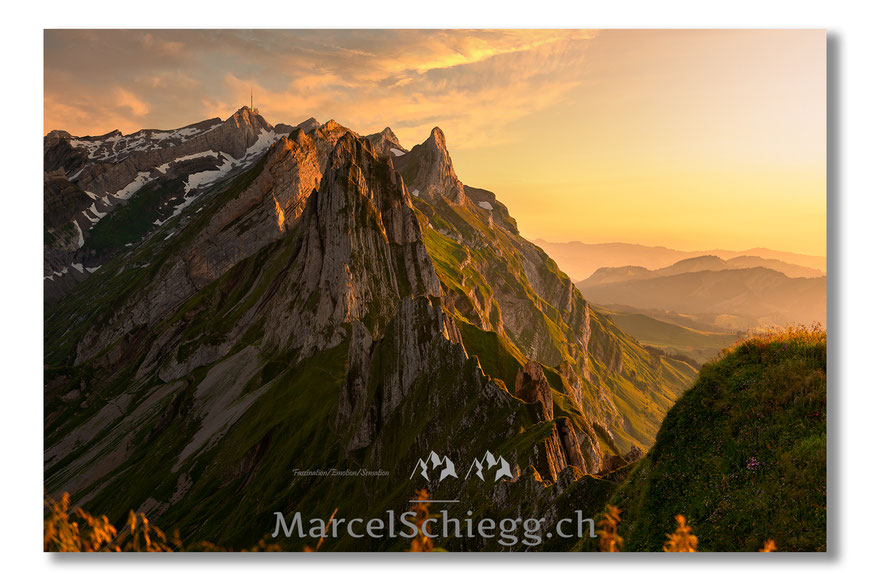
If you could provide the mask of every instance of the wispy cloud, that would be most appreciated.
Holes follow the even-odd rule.
[[[59,126],[75,133],[102,133],[117,127],[126,132],[142,127],[171,127],[213,116],[225,117],[246,102],[252,88],[258,107],[271,122],[297,122],[308,117],[334,118],[360,131],[375,131],[387,125],[414,142],[424,137],[434,124],[451,126],[451,142],[462,147],[512,140],[511,122],[557,103],[582,81],[583,53],[595,32],[555,30],[427,30],[349,31],[50,31],[46,33],[46,130]],[[75,103],[93,104],[79,109]]]
[[[148,114],[151,109],[150,104],[138,98],[131,92],[117,86],[113,92],[115,97],[115,102],[118,107],[128,110],[134,117],[141,117]]]

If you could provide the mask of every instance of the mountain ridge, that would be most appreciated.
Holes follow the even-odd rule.
[[[599,267],[619,267],[633,265],[651,269],[663,268],[683,259],[706,255],[718,256],[724,260],[732,259],[738,256],[757,256],[764,259],[779,260],[786,263],[818,270],[824,273],[826,269],[826,257],[760,248],[753,248],[742,251],[719,249],[692,251],[677,250],[661,246],[650,246],[628,243],[585,243],[577,241],[562,243],[550,242],[539,238],[532,241],[545,250],[577,281],[590,277]]]
[[[615,485],[609,474],[652,444],[661,418],[695,376],[690,364],[649,352],[596,311],[543,251],[519,236],[514,220],[492,192],[463,185],[454,172],[441,130],[400,156],[390,149],[387,129],[380,144],[331,121],[277,135],[247,163],[221,175],[133,243],[113,248],[99,269],[47,309],[45,323],[46,487],[50,492],[71,491],[84,504],[114,520],[133,507],[179,527],[185,536],[231,543],[259,539],[277,510],[333,511],[373,514],[402,509],[419,483],[407,480],[418,460],[433,451],[456,458],[479,458],[489,451],[508,459],[513,477],[490,491],[471,481],[430,483],[431,492],[463,499],[463,509],[482,509],[495,516],[514,516],[521,498],[524,514],[554,521],[559,503],[592,512]],[[391,475],[373,488],[293,477],[293,467],[382,468]],[[188,182],[177,175],[132,192],[128,203]],[[461,541],[454,548],[500,549],[494,542]],[[368,547],[389,548],[387,543],[370,540]]]
[[[600,284],[581,283],[583,292],[596,304],[609,305],[625,305],[643,310],[661,310],[684,314],[728,316],[738,319],[734,330],[744,330],[754,327],[826,324],[826,277],[804,278],[790,278],[781,272],[758,266],[750,268],[690,271],[654,276],[634,276],[613,281],[606,279]]]
[[[653,270],[637,266],[609,267],[602,267],[598,269],[589,277],[576,283],[583,286],[590,286],[633,280],[646,279],[690,272],[732,270],[760,267],[780,272],[791,278],[817,278],[826,276],[819,270],[788,264],[777,260],[743,255],[726,260],[714,255],[703,255],[695,257],[687,258],[668,266]]]

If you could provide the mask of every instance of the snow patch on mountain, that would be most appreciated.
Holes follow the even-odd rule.
[[[181,144],[193,137],[206,133],[221,125],[220,120],[208,127],[188,127],[170,131],[141,130],[129,135],[125,135],[118,133],[104,139],[87,137],[83,138],[73,138],[69,140],[70,146],[77,149],[83,149],[87,151],[89,159],[98,162],[118,162],[133,154],[161,149],[168,146]],[[69,179],[77,178],[82,170],[80,170]]]
[[[84,149],[88,150],[88,158],[93,159],[96,152],[103,143],[99,141],[88,141],[77,139],[71,139],[69,142],[70,146],[76,149]]]
[[[251,147],[249,147],[244,158],[247,158],[258,155],[264,151],[276,141],[278,137],[274,131],[261,130],[257,140]]]
[[[219,153],[212,150],[202,152],[188,155],[180,157],[174,160],[174,163],[178,163],[189,160],[205,157],[213,157],[217,158],[219,155]]]
[[[89,208],[90,212],[99,219],[103,218],[106,214],[107,213],[102,213],[97,210],[94,201]]]
[[[67,273],[68,271],[68,267],[64,267],[61,271],[55,271],[50,274],[52,275],[45,276],[44,279],[45,280],[53,281],[55,276],[60,277]]]
[[[493,210],[493,206],[488,202],[486,201],[481,201],[477,204],[482,208],[491,211]]]
[[[180,157],[160,165],[155,168],[155,169],[163,174],[169,169],[170,165],[194,159],[213,157],[217,159],[221,154],[212,150],[209,150],[204,152],[196,153]]]
[[[76,220],[73,220],[73,223],[77,231],[78,237],[78,248],[84,247],[83,246],[85,241],[84,238],[83,233],[81,228]]]
[[[403,151],[395,148],[390,148],[390,152],[393,153],[394,156],[399,157],[406,154],[407,153]]]
[[[193,190],[216,181],[225,175],[241,161],[237,160],[228,154],[222,153],[218,160],[223,156],[224,160],[216,169],[190,174],[185,185],[185,194],[189,193]]]
[[[126,200],[128,199],[146,184],[153,180],[151,176],[151,171],[147,172],[138,172],[137,177],[126,186],[114,194],[112,194],[114,197],[122,200]]]
[[[215,170],[209,170],[190,175],[185,185],[185,194],[189,194],[193,190],[209,184],[213,183],[228,173],[234,168],[244,164],[263,152],[276,141],[278,137],[274,131],[261,130],[255,143],[248,148],[244,156],[240,159],[236,159],[226,153],[214,154],[219,160],[222,156],[225,160]]]

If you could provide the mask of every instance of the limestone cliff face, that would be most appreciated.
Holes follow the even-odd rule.
[[[184,258],[191,278],[198,288],[217,278],[242,259],[281,237],[299,221],[309,195],[318,187],[321,175],[314,141],[304,133],[296,132],[293,139],[281,138],[271,150],[262,171],[238,197],[228,201],[201,232]]]
[[[519,370],[517,376],[514,388],[514,395],[526,402],[532,404],[536,402],[540,402],[542,406],[543,420],[548,421],[553,420],[553,400],[550,386],[545,376],[544,371],[540,364],[534,361],[529,361],[524,367]]]
[[[320,189],[311,197],[301,219],[298,259],[287,273],[268,313],[265,342],[277,348],[301,349],[302,357],[337,343],[346,338],[345,324],[357,319],[368,322],[370,332],[377,338],[391,318],[399,297],[420,295],[439,296],[440,289],[434,268],[423,244],[421,230],[401,178],[395,171],[389,158],[379,158],[368,141],[346,133],[336,144],[327,162]]]
[[[461,343],[461,337],[453,322],[441,308],[438,300],[430,296],[406,297],[398,304],[394,317],[375,344],[366,326],[358,321],[354,322],[350,342],[346,380],[340,397],[334,425],[343,434],[346,450],[351,451],[369,446],[377,440],[387,423],[402,423],[411,419],[399,417],[406,401],[412,399],[415,406],[441,408],[446,402],[440,398],[449,397],[450,387],[437,391],[428,389],[427,383],[444,371],[451,377],[454,383],[469,391],[481,390],[486,381],[482,372],[472,367]],[[384,441],[375,454],[389,453]],[[426,393],[425,397],[411,397],[415,391]]]
[[[534,404],[542,422],[554,422],[549,431],[547,438],[536,447],[533,462],[537,472],[543,478],[555,483],[559,475],[566,467],[573,466],[579,474],[596,474],[602,469],[601,460],[601,447],[594,429],[582,411],[582,405],[573,418],[562,415],[555,418],[552,388],[540,363],[530,360],[527,364],[518,370],[513,392],[515,396],[527,403]]]
[[[240,262],[293,230],[301,218],[309,197],[320,183],[322,172],[328,164],[328,153],[333,151],[342,135],[357,138],[333,121],[312,129],[308,134],[298,129],[269,148],[262,167],[249,185],[206,215],[204,220],[197,215],[188,229],[196,231],[192,241],[185,242],[181,252],[174,253],[162,264],[160,274],[139,292],[126,298],[126,305],[103,328],[93,327],[79,347],[79,359],[83,361],[138,326],[152,325],[172,309]],[[386,225],[395,236],[390,241],[419,239],[419,225],[416,233],[403,233],[401,219],[414,219],[411,209],[406,209],[406,217],[398,217],[385,206]],[[244,127],[258,118],[243,111],[220,126]],[[321,195],[321,212],[339,212],[343,203]],[[416,277],[416,259],[404,259],[397,265]],[[308,258],[312,268],[304,275],[310,278],[320,257],[316,251]],[[337,191],[340,166],[333,167],[332,191]],[[317,211],[315,207],[307,227],[317,229]],[[393,188],[401,195],[401,179],[397,175]],[[345,245],[338,245],[330,251],[343,252],[349,248]],[[332,231],[330,241],[338,241],[340,231]],[[421,241],[415,251],[422,256],[425,252]],[[315,237],[309,240],[309,247],[321,243]],[[431,272],[427,274],[430,286],[435,278]],[[358,277],[369,276],[363,272]],[[370,259],[377,263],[377,256]]]
[[[166,240],[155,245],[172,249],[161,259],[154,276],[135,292],[123,297],[122,306],[105,320],[92,326],[78,346],[78,361],[86,360],[138,327],[153,325],[179,305],[238,263],[286,234],[288,222],[297,221],[307,198],[316,186],[320,175],[313,144],[303,138],[298,141],[283,139],[266,152],[262,167],[249,185],[218,207],[184,217],[181,227],[191,233],[190,237],[178,242],[171,240],[175,230],[160,237]]]

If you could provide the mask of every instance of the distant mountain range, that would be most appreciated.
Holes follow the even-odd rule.
[[[744,330],[748,328],[776,325],[803,324],[826,323],[826,276],[792,278],[777,270],[762,266],[742,267],[742,264],[767,263],[771,260],[738,257],[727,262],[710,255],[681,261],[671,266],[651,271],[641,267],[601,268],[588,278],[576,284],[593,303],[605,305],[623,305],[647,311],[659,310],[712,317],[716,325],[724,329]],[[804,266],[789,268],[793,271],[807,270]]]
[[[823,272],[812,268],[786,263],[776,259],[767,259],[754,256],[738,256],[725,261],[717,256],[704,255],[699,257],[684,259],[672,265],[654,270],[636,266],[610,267],[601,267],[589,277],[577,283],[581,288],[628,281],[635,281],[693,272],[710,271],[737,270],[760,267],[780,272],[791,278],[815,278],[824,276]]]
[[[726,261],[740,258],[735,264],[743,264],[738,267],[763,266],[777,270],[791,276],[822,276],[826,271],[826,258],[824,257],[772,250],[764,248],[756,248],[740,251],[718,249],[698,251],[688,251],[676,250],[660,246],[647,246],[636,244],[614,243],[589,244],[580,242],[555,243],[540,239],[532,241],[547,252],[574,281],[584,280],[601,267],[636,266],[651,270],[666,267],[685,259],[706,256],[714,256]],[[799,270],[794,267],[804,267],[809,270]],[[766,263],[757,260],[766,259]]]

